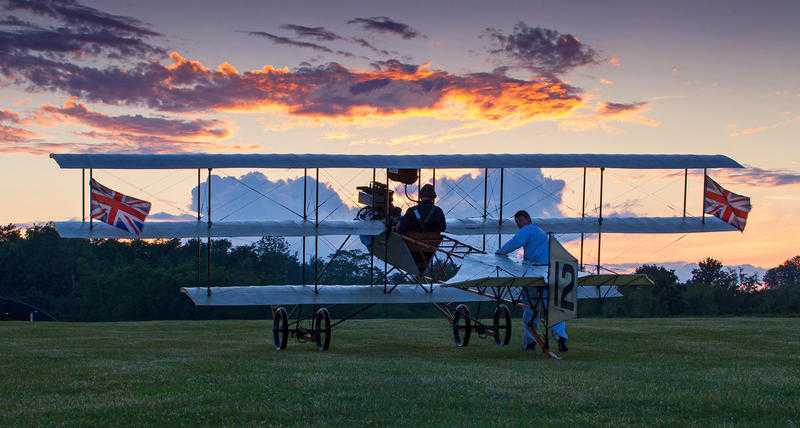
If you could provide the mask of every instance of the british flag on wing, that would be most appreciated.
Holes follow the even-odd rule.
[[[125,230],[138,237],[141,233],[146,218],[151,208],[151,203],[119,193],[100,184],[96,180],[92,179],[90,183],[91,191],[91,217],[121,229]]]
[[[738,230],[743,231],[745,227],[748,214],[751,209],[751,203],[749,197],[736,194],[725,189],[712,179],[706,175],[705,179],[704,206],[704,212],[715,216],[737,228]]]

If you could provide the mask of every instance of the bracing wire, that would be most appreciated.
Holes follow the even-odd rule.
[[[296,215],[302,219],[303,215],[295,211],[284,204],[270,197],[266,194],[245,183],[237,178],[237,177],[224,174],[221,174],[227,177],[231,178],[238,183],[256,193],[276,204],[290,212],[294,213]]]

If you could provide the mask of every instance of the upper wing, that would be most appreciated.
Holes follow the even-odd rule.
[[[217,222],[210,225],[204,222],[184,221],[153,221],[145,223],[140,237],[145,239],[156,238],[229,237],[294,236],[337,235],[377,235],[385,230],[384,223],[379,221],[342,220],[321,222],[318,227],[312,222],[285,220],[266,220],[260,221]],[[533,219],[535,223],[546,231],[558,234],[571,233],[685,233],[733,231],[737,229],[715,217],[662,217],[609,217],[602,220],[588,218],[557,218]],[[67,238],[131,238],[130,233],[99,222],[92,222],[66,221],[54,223],[60,236]],[[496,219],[457,219],[449,221],[447,233],[452,235],[511,234],[517,232],[513,220],[504,220],[502,224]]]
[[[169,169],[245,168],[403,168],[417,169],[442,168],[603,168],[641,169],[688,169],[715,168],[743,168],[741,164],[724,155],[667,154],[464,154],[438,155],[371,155],[337,154],[220,154],[193,153],[189,154],[50,154],[61,168],[78,169]]]

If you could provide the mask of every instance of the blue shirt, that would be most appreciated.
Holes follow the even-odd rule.
[[[524,257],[525,261],[535,264],[541,264],[545,265],[549,264],[549,245],[548,236],[546,232],[538,226],[533,224],[529,224],[519,229],[513,238],[503,245],[495,254],[506,255],[520,248],[524,248]]]

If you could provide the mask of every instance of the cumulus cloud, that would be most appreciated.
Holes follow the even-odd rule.
[[[532,217],[554,217],[563,216],[561,205],[565,181],[544,176],[540,169],[506,169],[504,173],[504,185],[505,191],[503,209],[503,216],[508,219],[518,210],[527,210]],[[450,219],[473,217],[481,217],[483,208],[483,193],[484,171],[480,170],[477,174],[468,174],[455,177],[439,177],[436,182],[437,202]],[[490,217],[499,217],[499,173],[493,169],[489,173],[489,192],[490,202],[487,210]]]
[[[540,27],[531,27],[520,21],[514,28],[512,34],[507,34],[500,30],[492,28],[487,28],[481,37],[487,38],[493,43],[488,52],[501,60],[509,61],[511,66],[526,69],[535,73],[551,76],[560,75],[581,66],[599,63],[599,55],[594,49],[581,42],[574,36],[570,34],[562,34],[557,31]]]
[[[299,220],[302,213],[303,177],[284,179],[272,178],[260,172],[251,172],[240,176],[214,175],[212,179],[212,215],[214,221],[279,220]],[[560,210],[565,181],[544,176],[540,169],[506,169],[504,184],[506,190],[503,211],[504,217],[510,217],[516,210],[525,209],[534,217],[552,217],[564,215]],[[480,217],[482,213],[483,195],[483,171],[443,177],[438,170],[436,188],[438,196],[437,203],[452,221],[458,218]],[[363,181],[351,183],[352,188],[333,187],[324,175],[320,179],[320,220],[353,220],[359,207],[350,198],[356,185],[368,185],[369,178],[365,177]],[[491,170],[489,178],[490,201],[487,215],[497,218],[499,210],[497,192],[499,176],[496,170]],[[313,221],[314,194],[315,182],[313,176],[309,176],[307,181],[309,210],[309,219]],[[396,189],[395,204],[405,209],[414,202],[406,200],[404,190],[400,184]],[[200,188],[199,206],[205,211],[207,183],[203,182]],[[198,189],[194,187],[188,209],[194,211],[198,209]],[[409,186],[409,196],[415,198],[416,186]],[[430,171],[422,171],[426,176]]]
[[[251,172],[241,176],[212,175],[212,216],[214,221],[275,220],[301,220],[303,193],[303,177],[284,179],[272,179],[260,172]],[[356,210],[341,197],[331,184],[323,182],[325,177],[321,177],[319,194],[320,206],[320,219],[339,220],[355,218]],[[309,176],[307,182],[309,210],[309,219],[313,221],[314,193],[316,182],[313,176]],[[205,208],[207,191],[207,182],[202,182],[200,189],[200,206]],[[198,190],[196,186],[192,191],[192,197],[189,209],[196,211],[198,207]]]
[[[379,17],[361,18],[355,18],[348,21],[346,23],[357,25],[364,30],[374,32],[396,35],[401,37],[404,39],[413,39],[419,37],[427,37],[420,33],[407,24],[402,23],[385,16],[377,16]]]
[[[159,212],[155,213],[149,214],[147,219],[151,221],[153,220],[160,221],[187,221],[196,220],[196,216],[191,214],[186,213],[180,214],[175,214],[164,212]]]

